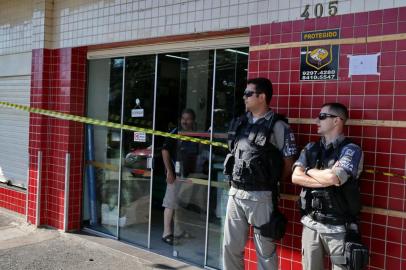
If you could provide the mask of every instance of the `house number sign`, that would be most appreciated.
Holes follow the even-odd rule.
[[[327,9],[326,11],[330,16],[334,16],[337,14],[338,10],[338,1],[336,0],[337,1],[332,1],[328,2],[328,6],[326,7],[321,3],[316,3],[312,11],[311,9],[309,4],[305,5],[304,10],[301,14],[300,16],[305,19],[309,19],[312,15],[311,12],[313,12],[313,14],[315,18],[319,18],[323,16],[325,7]]]

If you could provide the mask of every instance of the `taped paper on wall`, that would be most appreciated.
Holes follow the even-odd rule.
[[[378,56],[380,56],[380,52],[376,54],[368,55],[358,55],[356,56],[352,55],[348,55],[349,61],[349,70],[348,77],[351,77],[353,75],[381,75],[378,71]]]

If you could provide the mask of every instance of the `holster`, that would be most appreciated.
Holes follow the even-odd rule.
[[[369,251],[367,247],[361,243],[361,238],[359,233],[355,231],[351,230],[347,230],[346,241],[344,250],[344,254],[346,259],[347,265],[347,270],[360,270],[364,269],[368,265],[369,259]]]
[[[345,245],[345,255],[347,263],[347,269],[350,270],[360,270],[364,269],[367,265],[369,261],[369,252],[367,247],[361,243],[351,242],[346,242]]]
[[[232,153],[228,153],[224,161],[224,167],[223,174],[227,177],[229,181],[231,181],[233,170],[234,165],[235,161],[234,155]]]
[[[287,224],[287,220],[283,213],[282,213],[277,209],[275,209],[272,213],[269,222],[264,224],[259,227],[255,226],[254,227],[262,236],[271,238],[275,240],[279,240],[284,236],[286,229]]]

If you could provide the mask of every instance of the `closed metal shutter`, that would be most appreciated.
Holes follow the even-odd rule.
[[[0,107],[0,182],[8,182],[13,185],[23,187],[27,187],[28,157],[29,127],[29,114],[26,112]],[[23,105],[30,105],[30,76],[11,76],[9,77],[0,77],[0,100]]]

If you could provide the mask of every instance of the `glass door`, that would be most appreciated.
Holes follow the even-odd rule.
[[[120,233],[119,235],[120,239],[146,247],[148,247],[150,200],[151,177],[153,152],[153,140],[152,136],[143,132],[136,132],[123,130],[122,135],[121,167],[120,198]],[[125,60],[125,65],[123,109],[122,114],[123,124],[145,128],[153,130],[154,102],[155,74],[155,69],[156,55],[144,56],[127,57]]]
[[[83,220],[85,226],[131,243],[150,248],[157,252],[170,257],[175,257],[198,265],[221,269],[223,223],[227,199],[228,185],[222,173],[226,149],[197,143],[149,135],[145,133],[100,127],[89,127],[86,141],[86,175],[84,187]],[[198,51],[95,60],[89,60],[89,79],[87,108],[89,117],[127,125],[140,127],[226,143],[228,126],[230,119],[245,112],[242,96],[247,77],[248,48],[227,49]]]
[[[172,139],[161,139],[156,141],[156,148],[161,150],[161,176],[158,181],[154,182],[154,192],[160,192],[160,196],[153,196],[153,207],[152,222],[153,226],[151,247],[165,254],[183,259],[204,266],[207,205],[209,147],[201,144]],[[156,129],[198,138],[209,139],[210,134],[212,89],[213,61],[214,51],[200,51],[196,52],[162,54],[158,56],[157,98]]]
[[[213,113],[213,141],[227,143],[227,133],[230,121],[235,117],[244,113],[243,92],[246,86],[248,57],[248,48],[237,48],[233,49],[216,50],[215,81],[215,85]],[[208,227],[207,242],[207,265],[214,268],[222,269],[222,251],[223,227],[228,195],[229,184],[225,180],[223,173],[223,162],[228,150],[224,148],[213,147],[211,158],[211,172]]]

